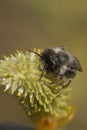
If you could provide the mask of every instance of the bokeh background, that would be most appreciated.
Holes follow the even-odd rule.
[[[67,129],[70,130],[76,129],[83,130],[87,130],[87,76],[87,0],[71,0],[73,1],[67,0],[0,0],[0,57],[1,59],[3,55],[10,55],[8,54],[13,53],[17,50],[20,50],[25,51],[29,49],[27,48],[43,48],[56,47],[61,45],[65,46],[75,55],[79,58],[83,68],[83,73],[78,73],[78,74],[75,78],[71,84],[72,88],[72,103],[77,105],[78,109],[75,119],[67,126]],[[6,93],[4,94],[1,90],[0,95],[0,122],[17,124],[22,125],[26,127],[29,127],[30,123],[28,118],[16,99],[12,96]]]

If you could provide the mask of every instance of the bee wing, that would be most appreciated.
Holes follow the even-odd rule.
[[[74,68],[75,68],[79,71],[82,72],[83,70],[79,61],[75,56],[74,59],[74,60],[72,64],[73,64]]]

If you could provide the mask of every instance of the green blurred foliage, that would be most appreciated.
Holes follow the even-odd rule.
[[[87,116],[86,112],[87,108],[86,96],[87,90],[86,84],[87,70],[87,57],[86,59],[87,51],[87,1],[85,0],[72,0],[74,1],[66,0],[67,1],[61,0],[0,0],[0,58],[4,55],[10,55],[8,54],[13,53],[17,50],[21,50],[25,51],[29,48],[43,48],[56,47],[60,45],[66,46],[72,53],[78,57],[82,65],[83,69],[83,73],[78,73],[78,74],[71,84],[73,88],[72,97],[73,95],[73,100],[72,102],[78,106],[78,112],[74,121],[70,124],[69,129],[76,129],[76,128],[80,130],[85,129],[87,129]],[[1,93],[0,96],[0,120],[2,121],[6,121],[19,123],[24,125],[28,125],[28,120],[21,109],[17,104],[16,100],[12,97],[8,95]]]

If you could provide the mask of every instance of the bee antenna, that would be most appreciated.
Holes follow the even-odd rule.
[[[36,52],[32,51],[34,50],[28,49],[28,51],[33,53],[39,56],[39,57],[43,57],[41,55]]]

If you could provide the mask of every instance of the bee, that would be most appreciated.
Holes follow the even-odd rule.
[[[40,67],[40,71],[42,71],[41,77],[45,74],[46,77],[52,81],[51,84],[55,84],[55,85],[57,84],[62,86],[62,88],[58,90],[57,94],[56,92],[57,95],[65,88],[71,83],[72,79],[76,76],[77,72],[78,71],[82,72],[83,71],[79,61],[77,58],[78,57],[73,56],[65,47],[59,46],[61,47],[54,48],[50,48],[45,50],[40,54],[38,54],[38,53],[31,50],[28,50],[34,53],[40,57],[41,63]]]

